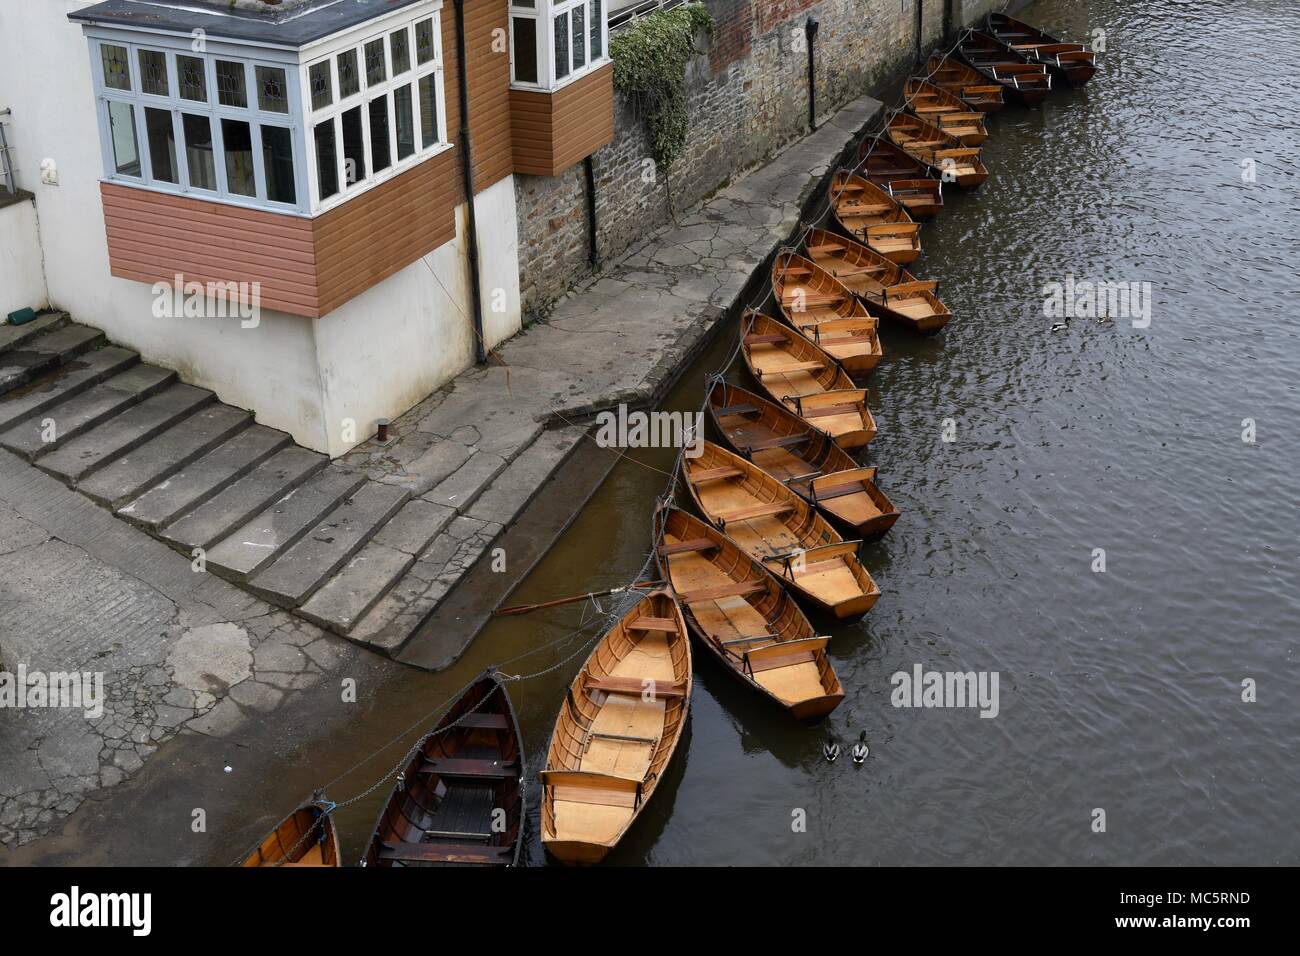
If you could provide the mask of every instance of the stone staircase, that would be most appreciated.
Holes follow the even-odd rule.
[[[432,587],[431,556],[441,554],[456,569],[466,569],[531,495],[523,487],[497,523],[468,516],[468,510],[510,463],[482,476],[460,469],[446,478],[460,493],[407,487],[294,444],[288,435],[255,423],[250,413],[218,402],[212,392],[181,383],[174,372],[143,363],[137,353],[108,343],[101,332],[69,321],[67,314],[48,313],[23,326],[0,326],[0,445],[191,558],[201,549],[207,570],[337,633],[394,654],[415,624],[449,591],[447,579]]]

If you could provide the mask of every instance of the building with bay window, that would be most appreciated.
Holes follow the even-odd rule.
[[[556,176],[613,139],[614,109],[605,0],[113,0],[89,5],[68,0],[6,5],[0,20],[0,87],[9,99],[14,151],[34,193],[49,301],[166,367],[312,447],[338,455],[444,383],[521,327],[515,175]],[[159,306],[162,285],[196,283],[217,301],[233,289],[256,289],[257,322],[172,315]]]

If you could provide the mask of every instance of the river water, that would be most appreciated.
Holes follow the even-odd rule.
[[[821,728],[794,725],[698,653],[690,727],[667,778],[610,862],[620,864],[1071,864],[1300,863],[1300,716],[1297,655],[1300,462],[1296,436],[1300,343],[1290,308],[1299,304],[1300,184],[1291,161],[1298,134],[1291,77],[1300,76],[1300,18],[1292,0],[1041,0],[1022,16],[1072,40],[1106,31],[1100,73],[1086,89],[1056,91],[1041,110],[1009,107],[989,120],[988,183],[973,194],[950,193],[947,211],[923,229],[924,256],[912,271],[934,279],[956,319],[942,335],[925,340],[885,331],[886,359],[869,381],[880,432],[866,458],[904,515],[889,535],[863,555],[884,596],[861,624],[823,626],[847,699]],[[645,562],[652,508],[674,453],[641,452],[620,466],[511,601],[537,600],[626,582]],[[485,667],[569,632],[591,609],[571,607],[493,623],[449,672],[401,677],[361,719],[347,747],[378,743]],[[1042,288],[1068,277],[1151,284],[1150,327],[1081,317],[1052,333]],[[544,677],[511,686],[526,737],[530,793],[528,862],[541,864],[536,780],[561,698],[583,656]],[[894,708],[891,674],[924,670],[997,672],[1000,710]],[[704,377],[734,345],[728,331],[685,377],[666,408],[697,409]],[[380,792],[339,812],[347,859],[357,859],[382,797]],[[821,756],[827,734],[846,748],[865,729],[872,754],[862,767]],[[286,756],[285,800],[315,783],[310,768]],[[561,656],[550,651],[508,669],[541,670]],[[226,862],[239,847],[232,841],[211,862]],[[1242,701],[1246,680],[1256,681],[1256,701]],[[396,758],[391,751],[373,765],[375,777]],[[348,780],[338,798],[371,782]],[[949,418],[956,440],[941,440]]]

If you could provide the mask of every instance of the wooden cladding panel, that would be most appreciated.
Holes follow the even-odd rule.
[[[514,170],[520,173],[549,176],[557,175],[614,139],[614,114],[612,65],[607,65],[554,93],[512,90],[510,96]]]
[[[172,282],[178,272],[187,281],[222,283],[231,282],[260,282],[260,302],[266,307],[302,315],[320,315],[311,220],[104,182],[101,187],[111,273],[118,277],[147,282]]]
[[[456,237],[455,208],[462,202],[456,152],[450,149],[375,188],[327,212],[312,220],[321,315],[326,313]]]
[[[510,175],[513,171],[509,53],[504,41],[509,29],[508,4],[495,0],[472,0],[466,4],[465,16],[467,61],[469,65],[468,78],[475,191],[480,192]],[[453,86],[455,74],[448,72],[448,98],[459,93]],[[454,23],[454,11],[449,5],[444,8],[443,19]],[[449,137],[455,142],[459,132],[449,130]],[[492,35],[495,30],[502,31],[496,36]]]

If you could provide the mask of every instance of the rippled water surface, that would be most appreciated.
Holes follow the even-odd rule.
[[[924,228],[918,275],[935,278],[957,321],[933,340],[887,335],[886,360],[870,382],[881,434],[867,456],[904,517],[863,557],[885,594],[863,623],[833,628],[832,659],[849,696],[821,730],[800,728],[753,697],[700,653],[689,733],[664,784],[612,861],[621,864],[1300,863],[1300,714],[1297,667],[1300,464],[1296,430],[1300,353],[1296,322],[1300,189],[1291,159],[1297,141],[1294,76],[1300,75],[1300,16],[1292,0],[1042,0],[1023,16],[1071,39],[1106,30],[1101,72],[1086,89],[1057,91],[1040,111],[1009,107],[991,120],[985,159],[993,177],[976,194],[951,196],[946,213]],[[627,581],[644,562],[651,510],[672,456],[648,454],[620,466],[514,600],[537,600]],[[489,664],[566,633],[582,612],[564,609],[493,624],[451,672],[402,678],[346,741],[352,751],[382,740]],[[1055,334],[1043,314],[1041,286],[1066,278],[1151,282],[1155,302],[1150,328],[1081,318]],[[890,675],[919,663],[927,669],[1000,672],[1000,714],[991,720],[968,710],[903,710],[890,706]],[[535,779],[573,663],[512,689],[527,734],[531,807],[528,859],[540,864]],[[827,731],[846,745],[866,729],[873,755],[862,768],[821,758]],[[354,860],[378,807],[378,793],[339,814]],[[711,350],[673,398],[675,408],[698,405],[702,375],[730,349],[730,338]],[[285,760],[284,793],[309,790],[316,777],[301,760]],[[1242,703],[1244,679],[1258,681],[1258,703]],[[1091,832],[1093,808],[1106,810],[1107,833]],[[793,809],[807,811],[807,833],[791,832]],[[940,442],[943,419],[955,419],[957,441]],[[1243,159],[1254,159],[1258,182],[1242,183]],[[1246,418],[1256,421],[1257,444],[1241,441]],[[1091,571],[1095,548],[1105,549],[1106,573]],[[557,658],[549,653],[514,669],[540,669]]]

